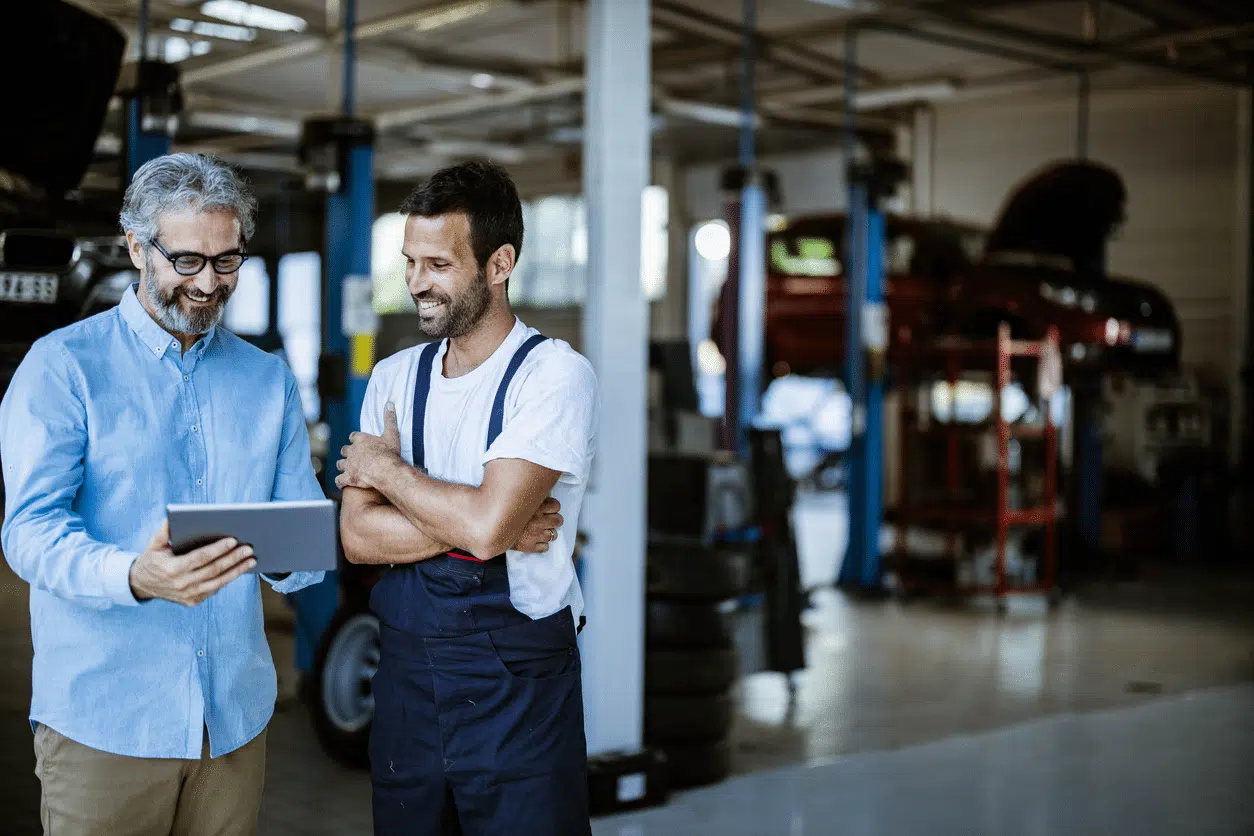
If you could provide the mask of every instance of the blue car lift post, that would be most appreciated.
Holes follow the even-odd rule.
[[[313,118],[304,122],[301,143],[301,162],[308,173],[306,185],[326,190],[325,226],[326,248],[324,261],[321,318],[322,338],[318,374],[322,419],[328,425],[329,439],[321,476],[328,497],[339,499],[335,464],[351,433],[359,429],[360,415],[373,360],[374,328],[371,306],[370,251],[374,213],[373,147],[374,129],[370,121],[354,117],[355,25],[356,0],[344,0],[343,108],[341,116]],[[296,669],[302,677],[312,670],[316,653],[324,633],[339,604],[338,572],[330,571],[322,582],[289,595],[296,612]]]
[[[845,384],[851,400],[852,428],[848,462],[849,537],[846,553],[838,571],[837,586],[866,596],[885,593],[879,539],[883,510],[884,432],[883,413],[885,360],[888,338],[887,310],[884,301],[885,216],[881,206],[906,173],[900,163],[860,152],[856,135],[853,103],[856,92],[856,29],[849,29],[846,40],[846,91],[845,158],[849,198],[846,228],[846,307]]]
[[[1085,378],[1071,382],[1074,474],[1071,496],[1072,515],[1072,566],[1077,560],[1090,566],[1100,553],[1103,443],[1102,434],[1104,403],[1101,379]],[[1088,157],[1089,112],[1091,87],[1088,73],[1081,72],[1078,79],[1077,122],[1077,157],[1082,160]],[[1106,268],[1103,252],[1102,275]]]
[[[182,105],[178,71],[175,66],[147,57],[148,0],[141,0],[138,21],[139,59],[134,66],[134,78],[119,91],[125,104],[126,122],[124,153],[126,169],[124,182],[128,185],[137,169],[150,160],[169,153],[176,120]]]

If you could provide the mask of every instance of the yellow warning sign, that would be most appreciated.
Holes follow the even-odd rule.
[[[371,334],[355,334],[351,336],[350,361],[350,374],[355,377],[363,377],[368,378],[372,370],[373,365],[375,337]]]

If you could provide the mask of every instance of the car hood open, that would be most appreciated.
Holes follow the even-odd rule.
[[[1003,206],[985,245],[985,255],[1025,254],[1066,259],[1074,270],[1098,274],[1103,274],[1106,243],[1125,217],[1126,190],[1122,178],[1110,167],[1086,160],[1062,160],[1046,165],[1015,186]]]
[[[21,177],[46,190],[49,197],[57,197],[78,186],[90,164],[125,54],[126,37],[114,24],[62,0],[44,0],[40,2],[16,4],[0,31],[0,71],[8,82],[1,110],[6,130],[0,131],[0,169]]]

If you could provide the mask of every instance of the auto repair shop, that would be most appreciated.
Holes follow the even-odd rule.
[[[91,316],[110,316],[138,276],[118,227],[123,192],[142,163],[178,150],[215,155],[245,174],[259,201],[257,228],[220,326],[284,360],[297,381],[316,474],[337,509],[336,455],[354,431],[374,364],[423,343],[406,278],[404,197],[440,168],[476,158],[503,164],[519,189],[527,240],[507,288],[520,320],[586,356],[601,386],[596,456],[579,519],[566,518],[588,621],[579,638],[593,834],[1254,834],[1254,533],[1249,526],[1254,465],[1254,235],[1254,4],[1216,0],[258,0],[51,0],[5,7],[1,58],[10,90],[0,148],[0,300],[4,387],[36,339]],[[348,561],[319,583],[286,596],[261,583],[265,629],[278,680],[258,829],[265,836],[372,833],[369,746],[381,631],[369,598],[380,571]],[[31,586],[3,564],[0,832],[42,833],[31,729]]]

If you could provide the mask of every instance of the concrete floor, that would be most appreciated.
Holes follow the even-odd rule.
[[[735,733],[735,780],[675,797],[667,807],[595,822],[598,836],[662,834],[1112,834],[1254,834],[1254,663],[1254,583],[1188,573],[1135,584],[1095,586],[1051,614],[1034,601],[1019,601],[1003,619],[979,606],[853,602],[835,592],[820,593],[807,617],[810,669],[797,677],[798,699],[790,712],[785,681],[772,673],[749,676],[740,686],[742,709]],[[267,784],[260,831],[263,836],[333,836],[370,833],[369,784],[366,775],[336,766],[318,750],[303,706],[284,698],[271,727]],[[38,796],[26,719],[30,652],[25,586],[2,567],[0,577],[0,834],[38,834]],[[283,693],[291,693],[292,642],[282,599],[267,596],[268,623]]]

